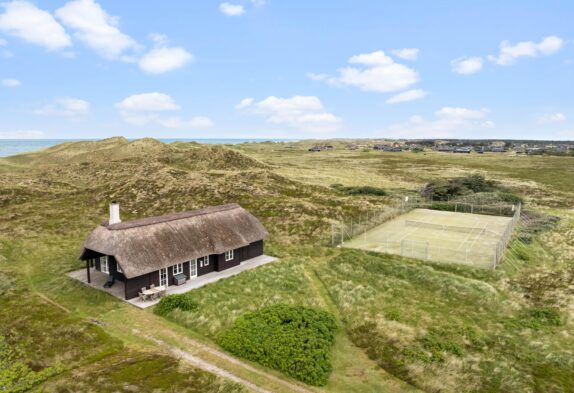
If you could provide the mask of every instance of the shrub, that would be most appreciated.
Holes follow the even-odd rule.
[[[523,311],[518,317],[514,318],[511,322],[512,325],[518,328],[525,328],[535,330],[542,330],[554,326],[559,326],[563,323],[561,315],[556,309],[547,307],[541,307],[539,308],[533,308]]]
[[[434,200],[443,201],[459,196],[482,192],[490,192],[495,190],[496,186],[494,182],[486,180],[482,175],[470,175],[469,176],[450,179],[448,180],[436,180],[425,185],[421,191],[421,195]]]
[[[341,184],[334,184],[330,187],[340,192],[344,193],[348,195],[367,195],[382,196],[386,196],[387,192],[381,188],[370,186],[345,186]]]
[[[22,360],[23,356],[19,348],[9,345],[4,336],[0,336],[0,392],[10,392],[15,393],[27,391],[51,377],[64,371],[63,365],[56,365],[45,368],[41,370],[33,370]]]
[[[176,294],[163,297],[154,309],[154,313],[158,315],[165,316],[176,309],[184,311],[195,311],[198,307],[198,303],[191,298],[188,294]]]
[[[263,308],[258,311],[245,314],[239,317],[232,328],[219,336],[217,341],[222,347],[235,355],[254,361],[258,363],[281,371],[308,384],[318,386],[325,385],[332,370],[331,359],[331,347],[334,341],[334,336],[337,328],[335,318],[328,312],[304,307],[279,304]]]
[[[522,198],[510,192],[498,192],[497,196],[500,201],[516,204],[517,203],[523,203],[523,202]]]

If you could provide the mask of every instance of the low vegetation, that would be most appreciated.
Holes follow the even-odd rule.
[[[24,392],[43,382],[49,378],[60,373],[64,369],[63,365],[50,366],[37,371],[33,370],[22,360],[23,356],[18,346],[8,344],[4,336],[0,336],[0,391],[5,392],[11,392],[15,393]]]
[[[346,329],[355,344],[365,349],[370,357],[389,372],[426,391],[457,391],[457,387],[465,386],[466,391],[485,392],[515,392],[532,390],[572,392],[574,387],[569,381],[569,369],[574,363],[570,348],[574,348],[574,339],[566,333],[563,314],[555,308],[533,307],[504,290],[504,283],[498,272],[484,272],[481,281],[471,277],[471,269],[460,267],[455,270],[446,270],[433,264],[425,264],[392,256],[356,251],[344,251],[328,263],[328,269],[318,271],[345,320]]]
[[[166,316],[171,312],[175,310],[188,311],[193,311],[198,308],[198,304],[191,297],[184,294],[176,294],[163,297],[158,304],[154,307],[154,311],[157,315]]]
[[[222,334],[218,338],[218,343],[224,348],[235,355],[246,358],[266,366],[280,370],[293,377],[311,385],[325,385],[332,370],[331,359],[331,347],[334,341],[336,329],[336,322],[333,316],[324,311],[297,306],[279,304],[240,316],[235,322],[232,328]]]
[[[384,196],[388,195],[384,189],[376,187],[370,186],[345,186],[341,184],[334,184],[330,187],[342,193],[349,195],[367,195],[380,196]]]
[[[229,147],[209,147],[186,143],[164,144],[148,139],[131,142],[119,137],[103,141],[64,144],[41,152],[0,159],[0,327],[5,357],[35,384],[34,390],[50,392],[129,391],[237,392],[242,389],[163,354],[140,336],[152,324],[168,331],[174,346],[193,336],[214,346],[228,332],[251,339],[252,323],[266,321],[258,312],[273,306],[325,310],[338,322],[330,350],[332,373],[324,373],[327,368],[306,373],[326,386],[308,388],[323,392],[383,392],[424,391],[515,392],[572,392],[574,281],[574,163],[571,157],[419,153],[378,154],[372,151],[345,151],[343,142],[334,141],[335,150],[308,155],[306,142],[278,143],[252,143]],[[259,217],[271,233],[265,252],[280,257],[279,261],[206,286],[175,298],[168,298],[154,309],[169,322],[147,311],[135,310],[113,298],[65,277],[66,272],[84,267],[77,260],[77,251],[86,234],[103,220],[110,199],[121,202],[123,219],[187,210],[215,204],[237,202]],[[440,195],[458,194],[451,201],[485,201],[503,205],[524,199],[526,208],[520,228],[496,272],[438,263],[425,263],[387,255],[322,247],[329,242],[331,224],[341,217],[359,217],[367,211],[384,210],[392,197],[416,194],[430,179],[436,179]],[[297,369],[274,371],[253,362],[254,367],[287,380]],[[304,335],[296,334],[290,336],[298,344]],[[451,184],[449,179],[464,179]]]

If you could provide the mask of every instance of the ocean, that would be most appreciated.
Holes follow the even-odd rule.
[[[90,139],[26,139],[22,140],[12,139],[0,139],[0,157],[5,157],[17,154],[29,152],[47,148],[61,143],[85,140],[92,140]],[[238,144],[248,142],[262,142],[267,141],[278,142],[295,141],[290,139],[195,139],[159,138],[157,139],[165,143],[169,143],[178,141],[187,142],[196,142],[206,144]]]

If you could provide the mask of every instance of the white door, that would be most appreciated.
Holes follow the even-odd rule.
[[[198,277],[197,276],[197,260],[191,260],[190,263],[190,278]]]
[[[159,270],[159,285],[167,287],[168,285],[168,278],[167,280],[168,274],[168,269],[166,268],[164,268]]]

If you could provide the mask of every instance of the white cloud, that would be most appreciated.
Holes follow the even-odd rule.
[[[398,138],[449,138],[468,137],[479,131],[484,131],[495,127],[495,123],[487,118],[489,110],[485,109],[481,109],[477,110],[457,107],[444,107],[435,112],[435,118],[430,121],[420,116],[412,116],[407,122],[395,124],[377,132],[379,136]]]
[[[507,66],[515,64],[516,60],[521,57],[536,57],[553,54],[557,52],[563,47],[564,43],[562,38],[555,36],[544,37],[539,43],[537,43],[530,41],[521,42],[515,45],[511,45],[508,41],[503,41],[500,45],[500,51],[498,56],[489,56],[488,59],[499,65]]]
[[[30,2],[24,1],[16,0],[11,2],[3,4],[5,11],[0,17],[0,30],[8,34],[22,39],[27,42],[41,46],[51,51],[58,50],[72,46],[71,39],[60,24],[56,21],[50,13],[40,9]]]
[[[74,0],[67,3],[55,12],[56,16],[68,27],[75,30],[74,37],[103,56],[108,59],[118,59],[126,50],[136,50],[140,48],[136,41],[129,36],[121,32],[118,27],[119,19],[118,17],[108,15],[104,9],[97,3],[93,0]]]
[[[164,73],[178,69],[184,66],[192,60],[193,56],[183,48],[179,47],[159,47],[151,50],[140,59],[139,64],[140,69],[148,73],[157,74]]]
[[[203,128],[207,128],[213,126],[213,122],[209,118],[201,116],[193,117],[189,121],[177,116],[171,117],[161,117],[161,112],[177,111],[182,108],[168,95],[163,93],[154,92],[150,93],[137,94],[127,97],[115,105],[124,121],[133,125],[141,125],[156,124],[166,128],[192,129]]]
[[[393,92],[403,90],[418,82],[419,78],[418,73],[414,70],[404,65],[396,63],[382,51],[377,51],[371,53],[356,55],[351,57],[348,62],[354,66],[345,67],[339,70],[339,75],[334,77],[322,78],[332,85],[340,87],[343,86],[353,86],[365,91],[384,92]]]
[[[312,80],[317,81],[323,81],[328,79],[330,75],[326,74],[319,74],[310,72],[306,74],[306,77]]]
[[[241,100],[240,103],[235,106],[236,111],[237,110],[241,110],[246,108],[250,106],[254,103],[254,98],[245,98]]]
[[[429,93],[421,89],[412,89],[414,90],[409,90],[395,95],[386,100],[386,104],[393,104],[418,100],[423,98],[427,96]]]
[[[151,112],[172,111],[181,109],[169,95],[163,93],[154,92],[150,93],[146,93],[131,95],[115,105],[116,108],[122,111],[135,112]]]
[[[0,39],[0,46],[5,46],[7,45],[7,41],[1,38]]]
[[[266,4],[266,0],[251,0],[251,3],[256,7],[260,7],[265,5]]]
[[[483,59],[480,57],[461,57],[451,61],[451,64],[453,72],[464,75],[468,75],[473,74],[480,71],[483,66]]]
[[[409,60],[413,61],[417,59],[420,51],[418,48],[405,48],[403,49],[397,49],[392,51],[393,54],[398,57],[405,60]]]
[[[444,107],[435,113],[436,116],[443,119],[468,120],[476,120],[485,118],[489,111],[485,109],[476,110],[458,107]]]
[[[5,132],[0,131],[0,139],[36,139],[45,137],[45,133],[43,131],[35,130],[17,130],[13,131],[3,131]]]
[[[0,83],[2,86],[7,87],[19,87],[21,84],[20,80],[9,78],[7,79],[3,79]]]
[[[563,122],[566,120],[566,116],[562,113],[552,113],[554,114],[549,114],[540,116],[538,117],[537,122],[541,124],[554,123],[558,123]]]
[[[247,110],[255,114],[266,118],[266,122],[278,125],[285,125],[289,127],[305,131],[318,132],[327,132],[336,130],[341,126],[342,120],[331,113],[327,112],[319,98],[314,96],[295,96],[288,98],[282,98],[271,96],[263,100],[258,102],[251,98],[247,98],[241,101],[236,107],[236,109],[243,110]]]
[[[226,2],[219,4],[219,10],[224,14],[230,16],[239,16],[244,14],[246,9],[242,6],[244,5],[235,4],[231,4]]]
[[[90,110],[90,104],[86,101],[77,98],[69,97],[57,97],[49,103],[33,110],[33,113],[40,115],[50,116],[73,117],[83,116],[89,114]]]
[[[149,37],[152,41],[155,44],[159,46],[163,46],[167,45],[168,41],[168,39],[167,35],[158,33],[153,33],[149,35]]]

